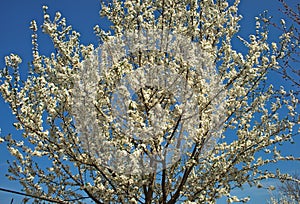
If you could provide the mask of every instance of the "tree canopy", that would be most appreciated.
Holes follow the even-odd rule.
[[[37,204],[42,199],[59,203],[84,203],[88,200],[98,203],[215,203],[217,199],[226,196],[228,202],[247,202],[250,198],[240,198],[231,194],[232,188],[240,188],[245,184],[261,188],[261,181],[269,178],[284,180],[293,179],[289,175],[276,171],[267,171],[262,167],[280,161],[292,161],[300,159],[281,154],[277,146],[293,140],[299,133],[298,99],[293,92],[282,87],[278,90],[267,80],[270,72],[275,69],[281,69],[278,62],[285,57],[289,50],[288,43],[268,42],[269,31],[257,21],[255,33],[247,39],[239,38],[247,50],[246,55],[238,51],[231,43],[238,33],[240,16],[238,12],[239,1],[214,0],[175,0],[120,1],[102,2],[101,15],[107,17],[112,24],[111,31],[104,31],[97,25],[94,30],[101,43],[98,47],[80,44],[79,33],[73,30],[59,12],[52,18],[44,5],[43,32],[51,38],[55,51],[49,56],[40,55],[36,36],[38,27],[35,21],[31,21],[33,52],[33,60],[28,71],[28,78],[21,80],[19,72],[20,56],[13,54],[5,58],[6,66],[1,72],[2,79],[0,89],[2,96],[9,105],[18,122],[14,124],[16,128],[23,131],[23,138],[20,142],[10,135],[0,139],[16,159],[10,163],[8,179],[19,181],[27,195],[31,195]],[[284,35],[283,42],[291,42],[290,35]]]

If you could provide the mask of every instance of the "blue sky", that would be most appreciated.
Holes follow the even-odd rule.
[[[81,33],[81,43],[86,44],[92,43],[97,46],[97,39],[93,33],[93,27],[97,24],[106,29],[109,27],[108,23],[99,17],[99,8],[100,10],[99,0],[9,0],[1,0],[0,3],[0,64],[0,68],[4,67],[4,56],[14,53],[19,55],[23,60],[21,67],[22,72],[26,74],[27,65],[31,60],[31,31],[29,28],[30,21],[34,19],[37,21],[38,25],[42,24],[43,18],[42,5],[48,5],[50,14],[54,15],[56,11],[60,11],[67,20],[67,23],[72,25],[74,29]],[[244,17],[241,23],[241,30],[240,35],[246,37],[251,33],[255,33],[255,26],[254,17],[260,13],[267,9],[272,16],[276,14],[275,18],[278,19],[278,9],[280,5],[277,0],[241,0],[240,9],[240,14]],[[13,117],[7,105],[0,98],[0,126],[2,130],[1,136],[11,133],[15,135],[20,135],[20,132],[16,132],[12,127]],[[0,148],[0,187],[17,190],[21,189],[19,185],[13,182],[9,182],[4,176],[7,168],[6,161],[11,158],[3,145]],[[251,203],[265,203],[265,199],[269,197],[267,191],[259,191],[256,189],[247,189],[243,192],[238,194],[249,195],[253,196]],[[50,53],[52,49],[50,39],[44,35],[39,35],[39,41],[40,51],[44,54]],[[0,203],[9,203],[12,197],[15,199],[14,203],[19,203],[20,196],[0,192]],[[296,171],[299,165],[282,163],[279,167],[290,172]],[[290,151],[299,155],[299,151],[295,148],[300,144],[296,142],[296,145],[285,147],[285,150]],[[295,4],[296,1],[291,0],[287,1]],[[222,199],[219,203],[225,203]],[[276,34],[270,37],[275,37]]]

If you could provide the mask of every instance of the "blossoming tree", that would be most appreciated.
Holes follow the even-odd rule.
[[[229,202],[248,201],[250,198],[239,198],[231,193],[232,189],[246,184],[261,187],[260,181],[270,178],[289,179],[289,175],[264,170],[263,166],[282,160],[295,160],[294,156],[283,156],[277,148],[277,144],[288,142],[297,134],[297,123],[299,119],[296,111],[298,100],[291,90],[288,94],[283,87],[278,91],[266,80],[270,69],[278,67],[277,60],[283,56],[278,54],[276,43],[267,43],[268,31],[257,25],[256,33],[247,39],[240,39],[248,53],[243,54],[235,50],[231,43],[239,29],[238,0],[230,3],[225,0],[181,1],[166,0],[114,1],[102,3],[101,15],[107,17],[112,23],[111,32],[106,32],[95,26],[95,32],[101,41],[100,47],[80,45],[79,34],[66,24],[66,20],[58,12],[52,21],[45,6],[43,31],[51,37],[56,52],[47,57],[39,54],[37,39],[37,26],[35,22],[31,22],[33,51],[33,60],[26,80],[20,80],[19,67],[21,60],[17,55],[12,54],[6,58],[6,67],[2,71],[2,82],[0,88],[3,97],[9,105],[18,122],[14,124],[17,129],[23,130],[23,141],[18,141],[10,135],[1,139],[16,160],[10,163],[8,179],[19,181],[27,195],[31,196],[37,203],[41,200],[63,203],[75,202],[80,203],[91,201],[98,203],[215,203],[218,198],[226,196]]]

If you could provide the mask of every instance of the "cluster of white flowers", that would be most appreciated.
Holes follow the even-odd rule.
[[[232,46],[232,38],[237,34],[241,17],[238,13],[239,1],[213,0],[200,1],[188,0],[176,1],[170,0],[120,1],[114,0],[102,5],[101,15],[106,16],[113,24],[113,35],[96,26],[95,31],[104,44],[99,48],[80,45],[79,34],[66,24],[66,20],[58,12],[52,22],[45,6],[43,30],[52,39],[56,52],[47,57],[39,54],[37,42],[37,27],[35,21],[30,25],[33,32],[33,61],[27,79],[22,83],[18,69],[21,59],[14,54],[6,58],[6,68],[2,70],[0,90],[2,96],[10,106],[17,119],[16,128],[23,130],[24,142],[17,142],[10,137],[2,138],[17,161],[11,162],[9,178],[19,180],[26,193],[62,203],[71,200],[81,202],[86,197],[97,203],[175,203],[181,201],[188,203],[215,203],[218,198],[227,196],[229,202],[241,201],[246,202],[249,198],[242,199],[230,194],[232,188],[245,184],[258,185],[259,181],[269,178],[287,179],[287,175],[277,172],[262,171],[262,166],[281,160],[295,160],[293,156],[286,157],[277,150],[277,144],[289,141],[297,134],[298,100],[292,92],[282,89],[277,91],[266,79],[271,68],[278,66],[277,44],[267,42],[268,33],[257,22],[256,35],[249,35],[249,40],[240,38],[249,52],[245,55],[236,51]],[[262,157],[255,158],[258,151]],[[38,165],[42,158],[45,164]]]
[[[184,36],[175,35],[170,31],[150,30],[138,32],[128,32],[119,39],[115,38],[108,41],[99,47],[95,53],[82,63],[81,69],[73,91],[73,108],[76,120],[76,126],[86,150],[104,162],[109,150],[112,155],[107,161],[114,170],[124,174],[156,172],[173,164],[190,151],[194,143],[204,141],[202,153],[206,152],[221,134],[220,130],[225,121],[224,99],[226,91],[220,80],[209,54],[202,53],[200,46],[196,42],[186,43]],[[110,105],[109,111],[99,100],[108,101]],[[141,53],[136,61],[130,58],[136,53]],[[97,112],[101,112],[102,119],[98,120]],[[139,157],[145,157],[145,151],[147,157],[137,163]],[[110,163],[116,163],[117,171]],[[148,150],[146,146],[151,146],[154,150]],[[99,79],[105,82],[99,86]],[[110,141],[106,138],[109,133]],[[103,150],[103,146],[110,147]],[[105,131],[105,134],[98,134]],[[123,149],[118,147],[128,147]]]

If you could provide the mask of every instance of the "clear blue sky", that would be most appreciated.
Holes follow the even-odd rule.
[[[60,11],[67,20],[67,23],[72,25],[72,27],[81,33],[81,40],[83,44],[87,44],[92,43],[97,46],[97,40],[93,32],[93,27],[97,24],[107,29],[109,24],[99,17],[99,8],[100,10],[99,0],[10,0],[0,0],[0,7],[0,68],[4,67],[4,56],[14,53],[22,57],[23,61],[21,69],[24,74],[27,69],[27,65],[31,60],[31,31],[29,28],[30,21],[35,19],[40,26],[43,19],[42,5],[48,5],[51,16],[55,15],[55,11]],[[276,0],[241,0],[240,9],[240,14],[245,17],[241,22],[241,30],[240,35],[244,37],[255,32],[255,26],[254,17],[266,9],[272,14],[278,15],[278,9],[280,5]],[[11,133],[15,135],[20,135],[20,132],[16,132],[12,127],[13,117],[7,105],[0,98],[0,126],[2,130],[1,136]],[[16,190],[20,190],[20,186],[14,182],[10,182],[4,177],[7,167],[6,160],[11,159],[4,145],[0,146],[0,187],[3,187]],[[265,199],[269,197],[268,192],[255,189],[247,189],[238,195],[251,195],[253,200],[248,203],[265,203]],[[52,49],[50,41],[48,37],[44,35],[40,35],[39,42],[41,52],[45,54],[49,53]],[[15,199],[14,203],[19,203],[21,197],[14,195],[0,192],[0,203],[9,203],[12,197]],[[296,171],[299,165],[283,163],[279,167],[290,172]],[[295,149],[299,144],[284,148],[299,155],[299,150]],[[289,0],[294,4],[298,1]],[[219,203],[225,203],[222,199]]]

